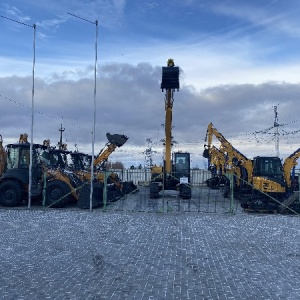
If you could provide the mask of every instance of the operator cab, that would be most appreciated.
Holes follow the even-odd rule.
[[[174,174],[176,179],[180,182],[180,179],[186,181],[183,183],[189,183],[190,181],[190,153],[187,153],[177,152],[173,154],[174,170]]]
[[[6,168],[7,170],[18,169],[28,169],[30,164],[30,145],[29,143],[27,144],[10,144],[6,146],[7,148],[7,161]],[[46,149],[43,145],[34,144],[33,147],[33,166],[34,166],[41,160],[43,160],[45,153]]]
[[[284,179],[282,163],[279,157],[255,157],[253,160],[253,176],[259,176],[267,178],[279,183],[284,183]]]

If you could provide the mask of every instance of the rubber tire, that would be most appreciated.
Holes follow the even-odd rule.
[[[18,181],[12,180],[6,180],[8,181],[3,181],[0,185],[0,203],[2,206],[11,207],[19,205],[22,201],[23,191],[23,189],[21,185]]]
[[[48,183],[46,187],[46,199],[45,204],[50,207],[53,208],[60,208],[65,206],[65,204],[69,202],[71,198],[70,189],[67,184],[61,181],[57,180],[53,180]],[[59,201],[58,200],[63,197],[65,197]],[[64,196],[68,194],[70,194],[68,196]]]

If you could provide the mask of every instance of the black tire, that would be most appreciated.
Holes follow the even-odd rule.
[[[207,180],[207,186],[212,189],[219,189],[220,185],[220,182],[219,177],[213,177]]]
[[[61,181],[57,180],[53,180],[48,183],[46,189],[46,202],[45,200],[46,205],[53,208],[57,208],[64,207],[66,203],[70,202],[71,197],[70,190],[70,189],[67,184]]]
[[[8,180],[1,183],[0,184],[0,204],[4,206],[11,207],[16,206],[22,203],[23,189],[21,185],[18,181],[12,180]]]

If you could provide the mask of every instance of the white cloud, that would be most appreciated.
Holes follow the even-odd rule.
[[[280,152],[284,158],[299,146],[300,133],[287,135],[283,132],[292,132],[298,130],[300,121],[298,103],[300,99],[300,84],[270,82],[264,84],[222,85],[199,90],[187,88],[183,85],[179,92],[174,93],[173,122],[173,137],[178,142],[174,149],[191,152],[194,164],[202,165],[202,154],[207,125],[212,122],[233,145],[248,157],[274,154],[273,130],[258,134],[254,133],[273,126],[274,117],[273,106],[278,105],[279,124],[287,124],[280,128]],[[137,64],[108,64],[100,69],[97,83],[96,148],[103,147],[106,142],[105,132],[125,134],[130,138],[120,153],[115,153],[114,159],[121,158],[126,159],[133,156],[144,158],[141,149],[146,148],[146,139],[151,138],[157,151],[156,159],[161,160],[163,149],[161,141],[164,137],[164,130],[161,126],[165,120],[164,93],[160,91],[161,67],[152,67],[149,63]],[[94,83],[92,78],[84,78],[77,80],[59,79],[49,82],[36,77],[35,92],[35,125],[34,138],[37,143],[48,137],[55,145],[59,138],[59,128],[62,121],[65,128],[64,137],[70,150],[74,150],[74,143],[77,143],[80,150],[90,152],[93,114],[93,93]],[[8,140],[16,140],[20,133],[30,129],[31,77],[13,77],[0,78],[0,98],[3,117],[0,121],[1,133],[6,144]],[[12,101],[3,98],[8,96]]]

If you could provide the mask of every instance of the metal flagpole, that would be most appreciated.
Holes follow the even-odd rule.
[[[96,31],[95,50],[95,57],[94,76],[94,105],[93,120],[92,139],[92,151],[91,170],[91,174],[90,193],[90,210],[92,210],[93,189],[94,175],[94,152],[95,136],[96,116],[96,89],[97,69],[97,51],[98,31],[98,19],[94,22],[90,21],[86,19],[70,13],[67,13],[72,16],[80,19],[89,23],[97,25],[96,26]]]

